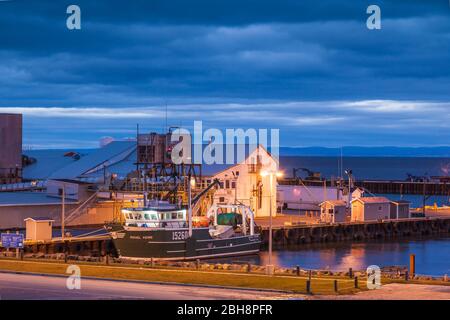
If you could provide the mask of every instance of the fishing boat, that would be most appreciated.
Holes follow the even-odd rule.
[[[123,258],[140,259],[173,260],[185,260],[202,259],[254,254],[259,252],[261,243],[260,234],[255,232],[254,214],[250,208],[242,204],[226,205],[212,205],[205,216],[199,217],[192,217],[189,210],[183,209],[168,203],[158,202],[141,208],[126,208],[121,210],[124,223],[112,223],[105,226],[111,237],[119,256]]]

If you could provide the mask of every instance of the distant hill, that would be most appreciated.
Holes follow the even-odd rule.
[[[450,147],[445,146],[437,147],[392,147],[388,146],[384,147],[369,147],[347,146],[342,148],[342,152],[343,156],[380,157],[450,157]],[[341,148],[313,147],[280,147],[280,156],[341,156]]]

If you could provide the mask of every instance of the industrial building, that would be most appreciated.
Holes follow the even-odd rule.
[[[274,217],[277,211],[277,181],[275,174],[278,168],[278,163],[263,146],[259,145],[254,150],[250,150],[248,155],[243,162],[232,165],[209,165],[204,165],[202,169],[203,177],[203,184],[207,185],[217,178],[220,182],[214,195],[214,204],[226,204],[241,203],[250,207],[257,217],[262,217],[269,216],[271,210]]]
[[[0,184],[13,183],[20,182],[22,177],[22,114],[0,114]]]

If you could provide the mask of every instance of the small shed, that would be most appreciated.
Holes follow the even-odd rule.
[[[53,220],[47,217],[32,217],[24,219],[26,227],[26,240],[42,241],[51,240],[52,238],[52,226]]]
[[[410,211],[410,201],[404,200],[398,200],[394,201],[391,201],[390,214],[390,218],[393,219],[404,219],[411,218]]]
[[[351,221],[371,221],[390,218],[390,200],[384,197],[363,197],[355,199],[351,202]]]
[[[328,200],[320,203],[321,212],[320,219],[322,222],[330,223],[347,222],[347,203],[343,200]]]

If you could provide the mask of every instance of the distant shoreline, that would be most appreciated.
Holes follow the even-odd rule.
[[[371,157],[392,158],[450,158],[450,147],[444,146],[440,147],[343,147],[341,152],[341,148],[315,147],[279,147],[279,155],[283,157],[293,157],[297,156],[308,157],[326,157],[363,158]],[[25,154],[30,151],[47,150],[62,151],[60,150],[69,151],[89,152],[101,148],[86,148],[76,147],[54,148],[45,148],[28,146],[21,151]],[[270,151],[270,147],[267,149]]]

